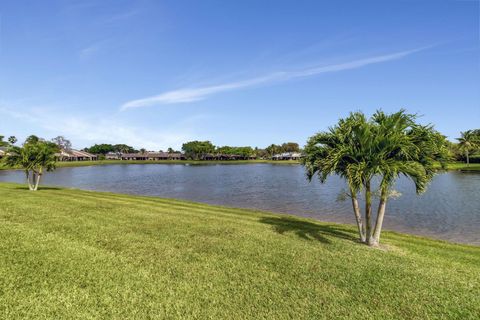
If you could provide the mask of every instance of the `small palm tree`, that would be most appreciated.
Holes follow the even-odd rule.
[[[467,165],[468,167],[470,162],[469,159],[469,155],[470,151],[479,146],[480,144],[479,134],[478,134],[477,130],[467,130],[469,131],[461,132],[461,137],[456,139],[459,141],[459,148],[465,153]]]
[[[349,117],[340,120],[337,125],[310,138],[305,148],[305,156],[303,160],[309,181],[316,173],[323,184],[329,176],[335,174],[345,179],[349,188],[347,194],[351,198],[353,209],[357,224],[360,241],[372,245],[377,245],[379,242],[387,200],[392,192],[392,187],[397,177],[402,175],[411,179],[414,183],[417,193],[423,192],[434,174],[434,162],[440,160],[445,163],[447,151],[445,137],[441,135],[430,126],[422,126],[414,122],[417,116],[408,114],[403,110],[389,115],[378,110],[369,120],[362,112],[351,113]],[[372,212],[372,198],[375,193],[371,182],[375,179],[380,179],[379,189],[380,199],[375,224]],[[358,200],[358,195],[362,190],[365,195],[365,211],[362,217]]]
[[[8,138],[8,142],[12,145],[13,145],[17,142],[17,138],[15,136],[11,136]]]
[[[58,148],[54,143],[43,141],[35,137],[29,137],[22,147],[12,146],[7,150],[7,155],[4,160],[6,165],[10,167],[19,167],[24,169],[26,175],[26,179],[30,190],[35,191],[37,190],[40,183],[41,178],[45,171],[52,171],[55,169],[56,159],[55,153],[58,152]]]

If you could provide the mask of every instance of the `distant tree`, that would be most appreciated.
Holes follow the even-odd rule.
[[[220,147],[216,148],[215,153],[220,154],[235,155],[243,157],[249,157],[254,155],[255,153],[252,147],[248,146],[242,147],[222,146],[224,147]]]
[[[35,136],[29,136],[22,147],[14,146],[9,147],[4,163],[9,167],[22,167],[26,175],[26,179],[30,190],[35,191],[37,190],[40,183],[41,178],[45,171],[53,171],[55,168],[56,158],[55,153],[59,151],[58,146],[52,142],[47,142]]]
[[[145,148],[141,148],[140,151],[140,153],[143,154],[141,155],[146,154],[147,150]]]
[[[300,148],[298,143],[290,142],[286,142],[288,143],[283,143],[281,147],[283,153],[284,152],[300,152]]]
[[[3,140],[4,138],[4,136],[2,135],[0,135],[0,147],[5,146],[9,145],[8,144],[7,142]]]
[[[71,141],[62,136],[58,136],[54,138],[51,141],[57,145],[59,149],[63,150],[70,151],[72,147]]]
[[[465,154],[467,166],[468,167],[470,163],[470,152],[475,150],[479,148],[480,144],[480,129],[476,129],[478,130],[470,130],[463,132],[461,132],[461,137],[456,139],[459,141],[458,145],[460,150]]]
[[[182,145],[182,149],[185,154],[186,157],[190,159],[196,159],[194,160],[202,159],[206,154],[213,153],[215,150],[215,146],[209,141],[192,141],[185,143]]]
[[[170,146],[167,150],[167,153],[171,154],[177,152],[172,148]]]
[[[117,144],[113,146],[113,151],[110,152],[123,153],[135,153],[136,151],[134,148],[125,144]]]
[[[13,145],[18,141],[16,137],[15,136],[11,136],[8,138],[8,142],[12,145]]]
[[[417,116],[408,114],[402,110],[396,113],[388,114],[378,111],[369,119],[361,112],[352,113],[349,117],[342,119],[328,131],[319,133],[310,138],[304,151],[306,156],[302,161],[306,169],[307,175],[310,180],[316,173],[321,182],[325,182],[328,176],[335,174],[345,179],[349,188],[347,193],[351,200],[358,228],[360,241],[372,246],[379,243],[382,226],[388,197],[392,195],[392,187],[399,176],[404,176],[411,179],[415,186],[417,193],[423,192],[434,174],[434,165],[437,160],[445,164],[447,157],[446,138],[429,126],[423,126],[415,122]],[[372,189],[372,182],[375,178],[379,181],[379,191],[380,196],[375,225],[373,225],[372,204],[372,197],[374,193]],[[358,201],[358,194],[362,190],[365,194],[365,211],[363,219]]]
[[[115,152],[116,151],[113,145],[109,144],[95,144],[89,148],[85,148],[84,151],[94,154],[102,154],[104,155],[111,152]]]
[[[276,154],[278,154],[282,152],[282,146],[273,144],[272,144],[265,149],[269,157],[272,157]]]
[[[259,148],[255,148],[254,153],[255,151],[255,156],[259,158],[267,158],[269,155],[267,151],[267,150]]]

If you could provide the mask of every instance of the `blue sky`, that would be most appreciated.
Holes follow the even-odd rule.
[[[124,143],[153,150],[180,147],[182,142],[195,139],[210,140],[217,145],[249,145],[263,147],[273,143],[295,141],[303,145],[309,136],[328,127],[351,111],[360,110],[370,114],[379,108],[391,112],[403,108],[422,115],[421,122],[435,124],[436,128],[453,140],[460,131],[480,127],[480,74],[479,1],[354,1],[125,1],[121,0],[75,1],[25,1],[3,0],[0,4],[0,135],[15,135],[21,140],[32,133],[47,138],[64,135],[79,149],[97,143]]]

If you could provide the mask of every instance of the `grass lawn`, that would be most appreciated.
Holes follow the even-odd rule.
[[[99,160],[97,161],[86,161],[64,162],[57,162],[57,167],[61,168],[64,167],[80,167],[85,166],[106,165],[119,164],[117,165],[136,164],[167,164],[200,165],[225,164],[233,165],[238,164],[266,164],[293,165],[299,165],[301,161],[293,160],[242,160],[220,161],[215,160],[211,161],[180,160],[157,160],[153,161],[139,160]],[[465,163],[457,162],[452,162],[447,165],[447,170],[477,171],[480,171],[480,163],[474,163],[467,167]],[[0,170],[12,169],[6,167],[0,162]],[[439,169],[442,167],[438,163],[437,168]]]
[[[468,166],[467,167],[466,163],[457,162],[453,162],[455,163],[450,163],[447,165],[447,169],[449,170],[453,170],[472,171],[480,171],[480,163],[472,163]]]
[[[120,165],[133,164],[177,164],[200,165],[223,164],[257,164],[262,163],[291,165],[292,164],[300,164],[300,162],[295,160],[237,160],[225,161],[215,160],[209,161],[187,160],[157,160],[153,161],[149,160],[99,160],[97,161],[83,161],[61,162],[57,162],[57,167],[79,167],[83,166],[106,165],[116,164]],[[6,167],[0,162],[0,170],[4,170],[11,169]]]
[[[480,314],[480,247],[462,245],[390,232],[384,233],[382,249],[373,249],[356,243],[356,234],[353,227],[287,216],[180,201],[45,187],[37,192],[30,192],[22,185],[1,183],[0,188],[0,318],[5,319],[44,319],[89,318],[144,319],[150,318],[243,319],[478,319]]]

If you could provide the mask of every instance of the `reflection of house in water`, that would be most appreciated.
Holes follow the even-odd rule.
[[[97,156],[84,151],[75,150],[75,149],[66,150],[62,149],[60,152],[55,154],[57,158],[58,161],[90,161],[97,160]]]
[[[302,156],[302,154],[298,152],[287,152],[285,153],[277,154],[272,157],[272,160],[300,160]]]
[[[178,153],[156,152],[146,152],[144,153],[125,153],[120,155],[120,159],[123,160],[152,160],[150,161],[157,160],[184,160],[185,158],[184,154]]]

